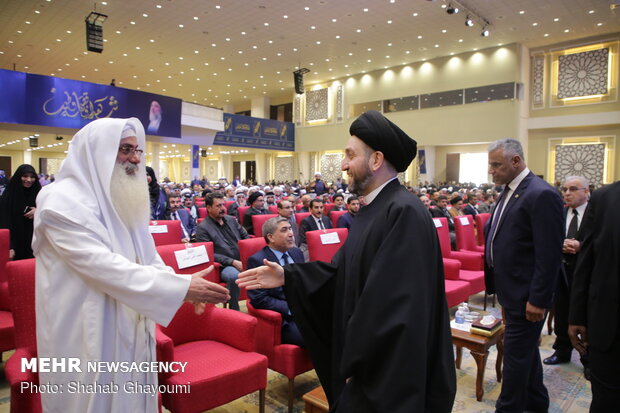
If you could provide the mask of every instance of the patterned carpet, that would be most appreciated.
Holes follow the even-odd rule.
[[[544,366],[544,381],[549,391],[551,402],[549,413],[588,413],[591,397],[590,385],[583,376],[577,353],[573,351],[573,358],[571,363],[554,366]],[[476,401],[475,394],[476,364],[468,350],[464,348],[461,369],[457,371],[457,393],[453,412],[477,413],[494,413],[494,405],[502,385],[497,383],[495,373],[496,347],[492,347],[489,355],[484,377],[484,395],[481,402]],[[288,382],[286,377],[270,370],[268,374],[268,380],[266,400],[266,413],[287,413],[287,396]],[[258,411],[258,392],[241,398],[223,406],[210,410],[209,413],[252,413]],[[304,403],[300,397],[320,384],[313,370],[295,378],[295,413],[303,413]],[[0,367],[0,413],[8,413],[10,409],[10,393],[8,384],[4,376],[4,362]],[[555,337],[548,335],[544,327],[540,350],[542,358],[548,357],[553,351],[551,347]],[[470,299],[470,309],[482,310],[482,295],[480,294]],[[499,308],[489,307],[489,312],[499,316]],[[11,352],[3,353],[3,360],[7,359]]]

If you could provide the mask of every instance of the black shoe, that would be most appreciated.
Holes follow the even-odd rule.
[[[566,363],[570,362],[570,356],[568,357],[562,357],[558,354],[559,353],[555,351],[553,355],[549,357],[544,359],[543,362],[546,365],[554,365]]]

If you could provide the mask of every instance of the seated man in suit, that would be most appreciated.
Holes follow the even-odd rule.
[[[302,207],[299,211],[300,212],[310,212],[310,208],[309,205],[312,198],[311,199],[310,195],[304,194],[301,198],[300,200],[303,206]]]
[[[229,302],[231,310],[239,310],[238,297],[239,299],[239,289],[235,282],[242,267],[238,245],[238,240],[250,238],[248,233],[233,217],[226,215],[225,200],[224,195],[218,192],[212,192],[205,199],[208,217],[199,224],[196,230],[196,242],[213,242],[214,246],[214,261],[221,263],[220,277],[227,282],[231,298]]]
[[[248,259],[248,269],[254,268],[264,265],[263,260],[279,263],[284,266],[290,263],[299,263],[304,262],[303,252],[295,247],[294,238],[290,222],[285,217],[274,217],[264,223],[262,230],[267,245]],[[296,324],[292,318],[284,292],[283,286],[269,289],[248,290],[248,295],[253,308],[276,311],[282,315],[281,344],[294,344],[304,348],[304,342]]]
[[[243,225],[247,232],[251,235],[255,235],[253,226],[252,217],[254,215],[259,215],[269,213],[264,208],[264,197],[260,191],[256,191],[251,194],[248,199],[248,203],[250,207],[245,213],[243,217]]]
[[[183,236],[180,242],[189,242],[193,237],[195,233],[195,223],[194,219],[187,210],[181,207],[181,197],[175,194],[171,194],[168,198],[169,209],[170,213],[169,214],[168,219],[173,220],[178,220],[181,224],[181,228]]]
[[[476,205],[478,201],[478,199],[475,193],[470,191],[467,195],[467,204],[462,210],[465,215],[470,215],[474,216],[478,214],[479,213],[477,209],[476,210]]]
[[[291,225],[291,229],[293,233],[295,246],[299,247],[300,243],[301,245],[299,234],[299,224],[295,217],[293,203],[287,199],[283,199],[277,203],[277,207],[278,215],[287,219]]]
[[[354,216],[358,213],[360,208],[360,204],[359,200],[357,196],[352,196],[347,199],[347,204],[348,212],[339,217],[337,224],[337,228],[345,228],[350,229],[353,221]]]
[[[456,248],[456,241],[455,226],[452,215],[450,213],[447,209],[448,199],[445,195],[438,195],[436,203],[436,208],[431,209],[431,215],[436,218],[442,217],[447,219],[452,249],[455,250]]]
[[[321,199],[316,198],[311,200],[309,205],[311,214],[300,223],[300,239],[301,245],[300,247],[303,252],[306,259],[308,259],[307,253],[306,232],[315,230],[332,228],[331,220],[327,217],[323,215],[324,205]]]
[[[450,200],[451,208],[449,211],[450,214],[453,218],[464,215],[463,210],[462,212],[463,205],[463,201],[462,197],[458,196],[455,196]]]

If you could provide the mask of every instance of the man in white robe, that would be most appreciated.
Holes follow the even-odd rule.
[[[33,247],[36,258],[36,308],[38,357],[80,358],[82,372],[39,373],[39,383],[59,385],[62,392],[41,395],[43,412],[157,412],[158,394],[126,391],[125,384],[135,383],[157,385],[157,372],[112,372],[102,369],[88,371],[87,362],[156,362],[155,341],[155,323],[168,324],[184,301],[219,303],[229,299],[227,289],[202,278],[210,269],[191,275],[178,275],[164,265],[156,250],[148,230],[149,202],[142,148],[146,147],[144,130],[139,120],[132,119],[102,119],[92,122],[77,133],[70,144],[68,154],[53,184],[48,185],[38,196]],[[117,390],[107,393],[97,386],[93,392],[72,393],[72,389],[91,385],[108,386]]]

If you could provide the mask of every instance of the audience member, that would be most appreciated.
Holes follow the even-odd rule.
[[[345,205],[344,196],[341,194],[335,194],[333,198],[334,207],[330,210],[335,211],[343,211],[347,210],[347,206]]]
[[[279,263],[283,266],[293,263],[304,263],[303,253],[295,245],[291,223],[285,217],[273,217],[264,223],[262,230],[267,246],[249,258],[247,266],[249,270],[263,265],[263,260]],[[258,309],[265,309],[275,311],[282,315],[281,338],[281,344],[294,344],[304,348],[304,342],[298,328],[293,319],[282,287],[274,287],[276,288],[248,290],[248,296],[252,305]]]
[[[564,235],[561,199],[557,191],[527,168],[520,142],[513,139],[495,141],[489,148],[489,171],[495,184],[506,185],[489,223],[489,229],[486,233],[485,264],[485,279],[487,294],[496,293],[505,315],[504,360],[502,387],[496,406],[497,413],[523,411],[546,412],[549,407],[548,393],[543,381],[543,373],[538,344],[546,309],[551,308],[557,279],[561,271],[562,255],[562,246]]]
[[[279,201],[277,205],[278,215],[287,219],[291,225],[291,229],[293,233],[295,245],[298,248],[301,244],[301,239],[299,235],[299,224],[296,219],[295,214],[293,203],[289,200],[284,199]]]
[[[435,208],[430,209],[432,217],[441,218],[446,218],[448,223],[449,233],[451,245],[452,249],[456,249],[456,241],[455,226],[452,214],[447,209],[448,200],[447,196],[443,195],[438,195]]]
[[[146,166],[146,171],[147,175],[146,179],[149,187],[150,207],[150,218],[153,220],[164,220],[166,216],[167,193],[159,186],[154,170],[150,166]]]
[[[251,194],[248,199],[248,203],[250,207],[245,213],[243,219],[243,225],[249,235],[255,235],[254,232],[252,217],[254,215],[263,215],[269,212],[264,209],[264,197],[260,191],[256,191]]]
[[[242,206],[247,206],[246,200],[246,196],[243,188],[238,188],[236,191],[236,201],[228,206],[227,210],[227,214],[234,217],[239,220],[238,212],[238,208]]]
[[[355,216],[359,212],[360,208],[360,203],[358,197],[353,195],[347,199],[347,207],[348,211],[344,214],[340,216],[337,222],[337,228],[346,228],[350,230]]]
[[[168,219],[180,221],[182,233],[182,237],[181,242],[190,242],[193,238],[195,231],[195,222],[193,218],[187,210],[181,207],[181,198],[175,195],[170,195],[168,199],[168,204],[169,212]]]
[[[324,207],[323,200],[316,198],[310,201],[310,215],[301,221],[300,226],[300,247],[304,254],[306,261],[308,260],[308,249],[306,239],[306,232],[316,230],[331,229],[332,227],[331,220],[323,214]]]
[[[220,263],[220,276],[226,282],[231,297],[229,303],[231,309],[239,310],[239,289],[235,282],[242,267],[238,245],[238,240],[250,238],[247,231],[238,223],[236,219],[226,214],[224,195],[215,192],[208,195],[205,199],[208,217],[199,224],[196,229],[196,242],[213,242],[214,248],[214,261]]]
[[[479,212],[476,208],[478,201],[476,194],[473,192],[469,192],[467,195],[467,205],[463,207],[462,212],[466,215],[470,215],[474,216],[478,214]]]
[[[449,211],[450,214],[453,218],[464,215],[463,210],[462,212],[463,205],[463,201],[461,197],[457,195],[453,197],[450,201],[451,207]]]

